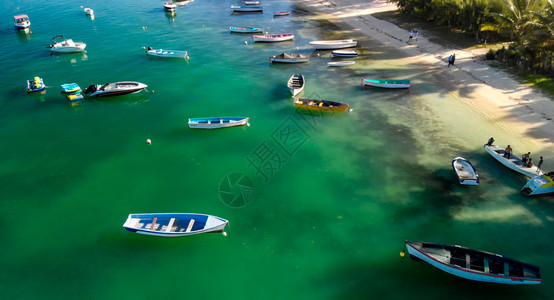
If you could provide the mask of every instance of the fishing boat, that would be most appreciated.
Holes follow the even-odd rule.
[[[183,58],[187,59],[188,57],[188,52],[186,51],[176,50],[156,49],[151,48],[153,47],[148,47],[146,54],[152,56],[168,58]]]
[[[501,255],[467,248],[456,245],[450,245],[422,242],[418,242],[406,241],[405,244],[411,258],[418,260],[422,260],[441,270],[463,278],[477,281],[515,285],[521,285],[540,284],[542,281],[539,267],[504,257]]]
[[[295,107],[307,110],[324,111],[332,111],[343,112],[349,110],[349,105],[345,103],[336,102],[332,101],[314,99],[300,98],[295,100]]]
[[[332,50],[332,55],[336,57],[354,57],[358,56],[358,52],[354,50],[334,50],[333,52]]]
[[[357,45],[357,41],[350,39],[346,39],[348,40],[322,40],[309,42],[309,46],[310,45],[316,49],[321,50],[328,49],[326,50],[334,49],[338,49],[354,47]]]
[[[554,193],[554,172],[550,172],[547,174],[539,175],[531,178],[521,190],[522,193],[526,196],[531,196],[549,194]]]
[[[229,30],[234,33],[258,33],[262,32],[262,34],[264,30],[263,28],[251,27],[230,27]]]
[[[24,14],[20,15],[18,15],[14,16],[14,25],[17,29],[21,29],[24,30],[30,28],[31,23],[29,19],[28,15]]]
[[[278,34],[258,35],[253,35],[252,37],[255,43],[256,42],[278,42],[290,40],[294,39],[294,34],[288,33],[284,34]]]
[[[244,4],[247,5],[260,5],[261,2],[259,1],[245,1]]]
[[[522,164],[522,160],[520,157],[512,153],[509,159],[506,157],[504,157],[505,149],[499,146],[491,144],[491,145],[485,143],[484,147],[487,152],[494,158],[502,164],[512,170],[529,177],[532,178],[539,175],[543,175],[545,173],[536,167],[536,166],[528,167]]]
[[[239,126],[250,125],[248,124],[249,118],[247,117],[208,117],[204,118],[190,118],[188,122],[190,128],[197,129],[214,129],[230,127]]]
[[[355,61],[335,61],[333,62],[329,62],[327,63],[328,67],[342,67],[351,65],[355,64]]]
[[[37,76],[36,76],[31,80],[27,80],[27,89],[26,87],[27,92],[36,92],[44,90],[46,87],[43,81],[43,79]]]
[[[457,157],[452,160],[452,166],[458,178],[460,184],[465,185],[479,185],[479,178],[478,174],[476,170],[469,160],[461,157]]]
[[[84,94],[90,94],[90,97],[103,97],[124,95],[129,94],[136,93],[141,91],[147,87],[147,85],[139,82],[127,81],[121,81],[123,82],[108,83],[101,85],[90,85],[84,92]]]
[[[261,12],[263,11],[263,7],[261,6],[250,6],[252,5],[242,6],[233,5],[229,8],[231,8],[232,12]]]
[[[362,82],[362,86],[368,86],[384,88],[398,89],[399,88],[409,88],[411,85],[410,80],[406,80],[384,79],[363,79]]]
[[[289,79],[287,83],[287,86],[293,97],[297,95],[304,90],[305,82],[305,80],[304,75],[298,74],[293,74]]]
[[[174,11],[176,8],[176,4],[171,2],[165,2],[164,5],[165,10],[168,11]]]
[[[83,52],[86,46],[86,44],[82,42],[75,42],[71,39],[67,39],[62,35],[60,35],[53,38],[54,42],[55,43],[49,46],[51,52],[60,53],[70,53]]]
[[[85,14],[89,16],[93,16],[94,14],[94,13],[93,9],[89,8],[84,8],[84,10]]]
[[[284,53],[270,57],[270,62],[273,63],[302,63],[307,62],[309,61],[309,57],[308,55],[298,54],[293,54]]]
[[[67,83],[61,85],[61,91],[69,101],[74,101],[83,100],[84,98],[82,94],[82,89],[75,83]]]
[[[225,235],[224,229],[228,225],[229,221],[222,218],[210,215],[193,213],[144,213],[140,214],[129,214],[123,226],[128,231],[146,235],[166,237],[178,237],[187,236],[205,233],[217,232],[221,232]]]
[[[276,11],[278,12],[274,12],[274,16],[285,16],[290,15],[290,11]]]

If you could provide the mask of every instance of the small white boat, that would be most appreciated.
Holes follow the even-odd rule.
[[[164,5],[165,10],[168,11],[174,11],[176,8],[176,4],[171,2],[165,2]]]
[[[85,14],[89,16],[93,16],[94,14],[94,13],[93,9],[89,8],[84,8],[84,10]]]
[[[461,157],[457,157],[452,160],[452,167],[456,173],[460,184],[465,185],[479,185],[479,177],[477,172],[473,165],[466,159]]]
[[[328,67],[342,67],[351,65],[355,64],[355,61],[335,61],[333,62],[329,62],[327,63]]]
[[[332,51],[332,56],[339,57],[356,57],[358,56],[358,52],[354,50],[336,50]]]
[[[290,11],[276,11],[278,12],[274,12],[274,16],[285,16],[290,15]]]
[[[305,84],[305,80],[304,75],[300,74],[293,74],[289,79],[287,83],[287,86],[293,97],[294,97],[304,90]]]
[[[532,178],[539,175],[543,175],[545,173],[540,170],[535,166],[531,167],[528,167],[522,164],[522,159],[518,156],[512,153],[509,159],[504,156],[505,149],[499,146],[495,145],[491,145],[485,144],[484,147],[487,152],[494,158],[502,164],[512,170],[529,177]]]
[[[256,5],[256,6],[260,5],[261,2],[259,1],[245,1],[244,4],[247,5]]]
[[[151,48],[153,47],[148,47],[146,54],[152,56],[162,57],[169,58],[181,58],[188,59],[188,52],[186,51],[176,50],[156,49]]]
[[[218,232],[224,232],[223,235],[225,236],[224,228],[228,225],[229,221],[219,217],[204,214],[190,213],[146,213],[142,214],[129,214],[123,226],[128,231],[146,235],[166,237],[179,237],[205,233]]]
[[[129,94],[136,93],[141,91],[147,87],[147,85],[139,82],[127,81],[121,82],[109,83],[102,85],[90,85],[84,92],[84,94],[90,94],[90,97],[103,97],[123,95]]]
[[[316,49],[338,49],[354,47],[357,45],[357,41],[349,39],[350,40],[325,40],[315,41],[309,42],[309,46],[310,45]]]
[[[244,6],[240,6],[234,5],[230,7],[233,13],[234,12],[261,12],[263,11],[263,7],[261,6],[249,6],[251,5]]]
[[[437,244],[433,243],[405,241],[405,244],[411,258],[423,261],[441,270],[466,279],[484,282],[497,283],[515,285],[525,285],[538,284],[542,283],[541,273],[539,267],[508,258],[498,254],[477,250],[467,248],[456,245]]]
[[[263,28],[251,27],[231,27],[229,28],[230,32],[239,33],[263,33],[264,29]]]
[[[396,89],[401,88],[408,88],[412,85],[411,84],[410,80],[406,80],[386,79],[363,79],[362,82],[362,86],[368,86],[384,88]]]
[[[28,16],[25,14],[21,15],[18,15],[14,16],[14,26],[18,29],[27,29],[30,27],[31,23]]]
[[[54,42],[55,43],[49,46],[51,52],[60,53],[68,53],[83,52],[86,46],[86,44],[82,42],[75,42],[71,39],[67,39],[62,35],[53,38]]]
[[[540,175],[532,178],[528,181],[521,191],[524,195],[529,196],[548,194],[554,193],[554,172],[550,172],[547,174]]]
[[[255,43],[256,42],[278,42],[290,40],[294,39],[294,34],[290,33],[285,33],[287,34],[278,34],[258,35],[253,35],[252,37]]]
[[[231,127],[248,125],[249,117],[208,117],[206,118],[190,118],[188,122],[190,128],[195,129],[214,129]]]
[[[308,55],[298,54],[293,54],[284,53],[270,57],[270,62],[273,63],[302,63],[309,62],[309,57]]]

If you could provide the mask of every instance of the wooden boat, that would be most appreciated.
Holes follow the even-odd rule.
[[[89,8],[84,8],[84,10],[85,14],[89,16],[93,16],[94,14],[94,13],[93,9]]]
[[[124,82],[107,83],[103,85],[90,85],[84,92],[85,95],[90,93],[90,97],[102,97],[124,95],[129,94],[136,93],[141,91],[147,87],[147,85],[139,82],[127,81],[122,81]]]
[[[176,4],[171,2],[165,2],[164,5],[165,10],[168,11],[174,11],[176,8]]]
[[[54,43],[55,44],[49,45],[49,47],[51,52],[60,53],[70,53],[83,52],[86,46],[86,44],[81,42],[75,42],[71,39],[67,39],[62,35],[58,35],[60,36],[53,37]]]
[[[20,15],[18,15],[14,16],[14,25],[17,29],[21,29],[24,30],[30,28],[31,23],[29,19],[28,15],[24,14]]]
[[[74,101],[83,100],[84,98],[82,94],[82,89],[75,83],[68,83],[66,84],[62,84],[61,87],[61,93],[65,95],[66,99],[70,101]]]
[[[465,185],[479,185],[479,177],[477,172],[471,162],[464,158],[460,157],[457,157],[452,160],[452,167],[456,173],[460,184]]]
[[[190,118],[188,122],[190,128],[197,129],[214,129],[231,127],[235,126],[239,126],[248,125],[249,117],[207,117],[205,118]]]
[[[554,193],[554,172],[550,172],[547,174],[540,175],[532,178],[528,181],[521,191],[525,196],[531,196],[549,194]]]
[[[355,64],[355,61],[337,61],[333,62],[329,62],[327,63],[328,67],[342,67],[351,65]]]
[[[503,156],[505,151],[505,149],[499,146],[495,145],[491,145],[485,144],[484,147],[487,152],[494,158],[502,164],[512,170],[529,177],[532,178],[538,175],[542,175],[545,173],[534,166],[530,168],[522,164],[522,159],[518,156],[512,153],[509,159]]]
[[[338,49],[354,47],[357,45],[357,41],[349,39],[347,40],[325,40],[315,41],[309,42],[309,46],[310,45],[316,49]]]
[[[36,76],[31,80],[27,80],[27,89],[26,87],[27,92],[36,92],[44,90],[46,87],[43,81],[43,79],[37,76]]]
[[[205,214],[189,213],[145,213],[141,214],[130,214],[123,225],[126,230],[140,234],[165,237],[179,237],[205,233],[218,232],[223,232],[229,221],[222,218]]]
[[[259,6],[261,2],[259,1],[245,1],[244,4],[247,5],[252,5]]]
[[[188,52],[186,51],[176,50],[156,49],[151,48],[153,47],[148,47],[146,54],[152,56],[168,58],[183,58],[188,59]]]
[[[284,53],[270,57],[270,62],[273,63],[301,63],[308,62],[309,60],[309,56],[301,54],[293,54]]]
[[[237,33],[263,33],[264,29],[263,28],[251,27],[243,28],[245,27],[230,27],[230,32]]]
[[[298,74],[293,74],[289,79],[287,83],[287,86],[293,97],[297,95],[304,90],[305,82],[305,80],[304,75]]]
[[[344,103],[337,102],[325,100],[311,99],[304,98],[300,98],[295,100],[295,106],[302,109],[320,111],[334,111],[343,112],[349,110],[349,105]]]
[[[250,6],[252,5],[242,6],[233,5],[229,8],[231,8],[232,12],[261,12],[263,11],[263,7],[261,6]]]
[[[290,15],[290,11],[277,11],[279,12],[274,12],[274,16],[285,16]]]
[[[278,34],[258,35],[253,35],[252,37],[255,43],[256,42],[278,42],[290,40],[294,39],[294,34],[288,33],[284,34]]]
[[[501,255],[467,248],[456,245],[449,245],[421,242],[406,241],[405,244],[410,255],[413,259],[422,260],[441,270],[466,279],[485,282],[519,285],[540,284],[542,281],[539,267],[528,264],[504,257]]]
[[[334,50],[333,52],[332,50],[332,55],[336,57],[354,57],[358,56],[358,52],[354,50]]]
[[[385,79],[363,79],[362,81],[362,85],[365,86],[370,86],[384,88],[409,88],[411,85],[410,80],[405,80]]]

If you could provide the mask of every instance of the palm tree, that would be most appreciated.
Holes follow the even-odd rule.
[[[481,26],[481,31],[490,30],[495,31],[503,35],[509,35],[511,40],[516,40],[522,43],[531,35],[533,30],[539,25],[536,13],[541,11],[545,4],[546,0],[506,0],[498,2],[502,5],[502,13],[491,12],[490,15],[495,19],[496,23],[486,23]]]

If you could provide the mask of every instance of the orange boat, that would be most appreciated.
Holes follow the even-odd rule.
[[[349,105],[344,103],[337,102],[325,100],[310,99],[304,98],[300,98],[295,100],[295,107],[308,110],[325,111],[338,111],[343,112],[349,110]]]

